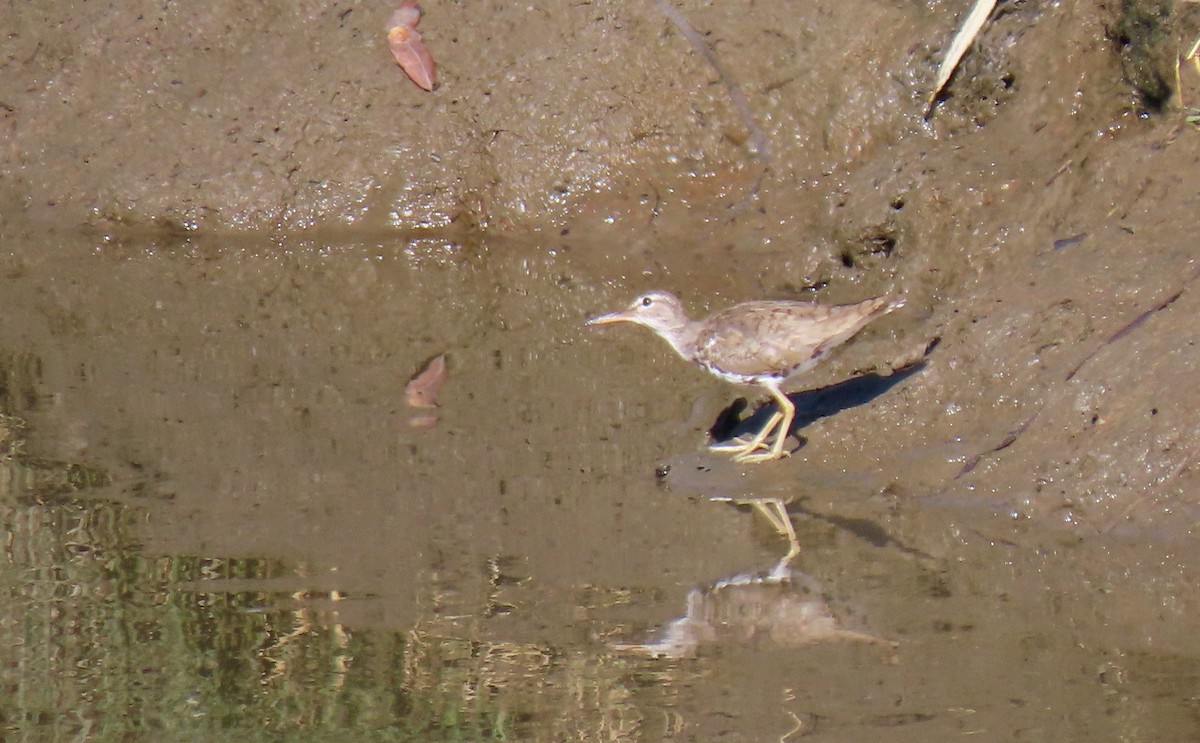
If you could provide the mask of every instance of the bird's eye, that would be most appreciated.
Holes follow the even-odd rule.
[[[648,296],[644,296],[641,301],[641,305],[644,307],[650,307],[654,301],[652,297]]]

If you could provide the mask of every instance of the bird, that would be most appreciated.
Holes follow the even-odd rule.
[[[637,296],[625,309],[593,317],[586,321],[589,326],[628,322],[645,326],[664,339],[679,356],[729,383],[758,386],[767,391],[776,404],[776,411],[758,433],[711,446],[713,450],[732,454],[735,461],[749,463],[772,461],[788,455],[783,449],[796,411],[781,387],[810,369],[872,321],[904,306],[905,298],[892,295],[879,296],[853,304],[829,305],[797,300],[762,300],[742,302],[698,320],[689,319],[681,301],[671,292],[655,290]]]

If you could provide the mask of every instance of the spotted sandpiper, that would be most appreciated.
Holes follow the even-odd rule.
[[[652,291],[636,297],[626,309],[589,319],[588,326],[628,321],[648,327],[665,340],[684,359],[729,382],[739,384],[755,384],[767,390],[778,408],[758,434],[710,447],[715,450],[731,453],[736,462],[768,462],[786,456],[783,447],[794,417],[795,407],[781,389],[788,381],[805,372],[873,320],[905,305],[903,297],[881,296],[853,304],[833,306],[799,301],[749,301],[721,310],[701,320],[689,319],[679,299],[667,291]],[[766,444],[772,432],[777,432],[771,445]]]

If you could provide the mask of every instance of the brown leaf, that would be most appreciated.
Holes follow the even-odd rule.
[[[426,91],[431,91],[435,83],[436,70],[434,61],[422,41],[421,35],[415,29],[420,19],[420,10],[414,0],[405,0],[394,11],[388,22],[387,38],[389,47],[396,61],[413,82]]]
[[[437,407],[437,396],[448,375],[444,354],[432,359],[427,366],[408,383],[405,392],[407,404],[412,407],[419,408],[432,408]]]

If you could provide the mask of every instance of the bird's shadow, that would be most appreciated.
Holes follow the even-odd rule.
[[[926,361],[922,360],[885,375],[870,373],[821,388],[789,394],[788,399],[795,405],[796,413],[788,434],[797,436],[802,447],[806,441],[796,433],[818,419],[834,415],[844,410],[869,403],[909,377],[924,369]],[[746,398],[739,398],[721,412],[708,432],[713,441],[721,442],[739,436],[756,434],[776,411],[774,402],[766,402],[746,418],[740,417],[748,406]]]

